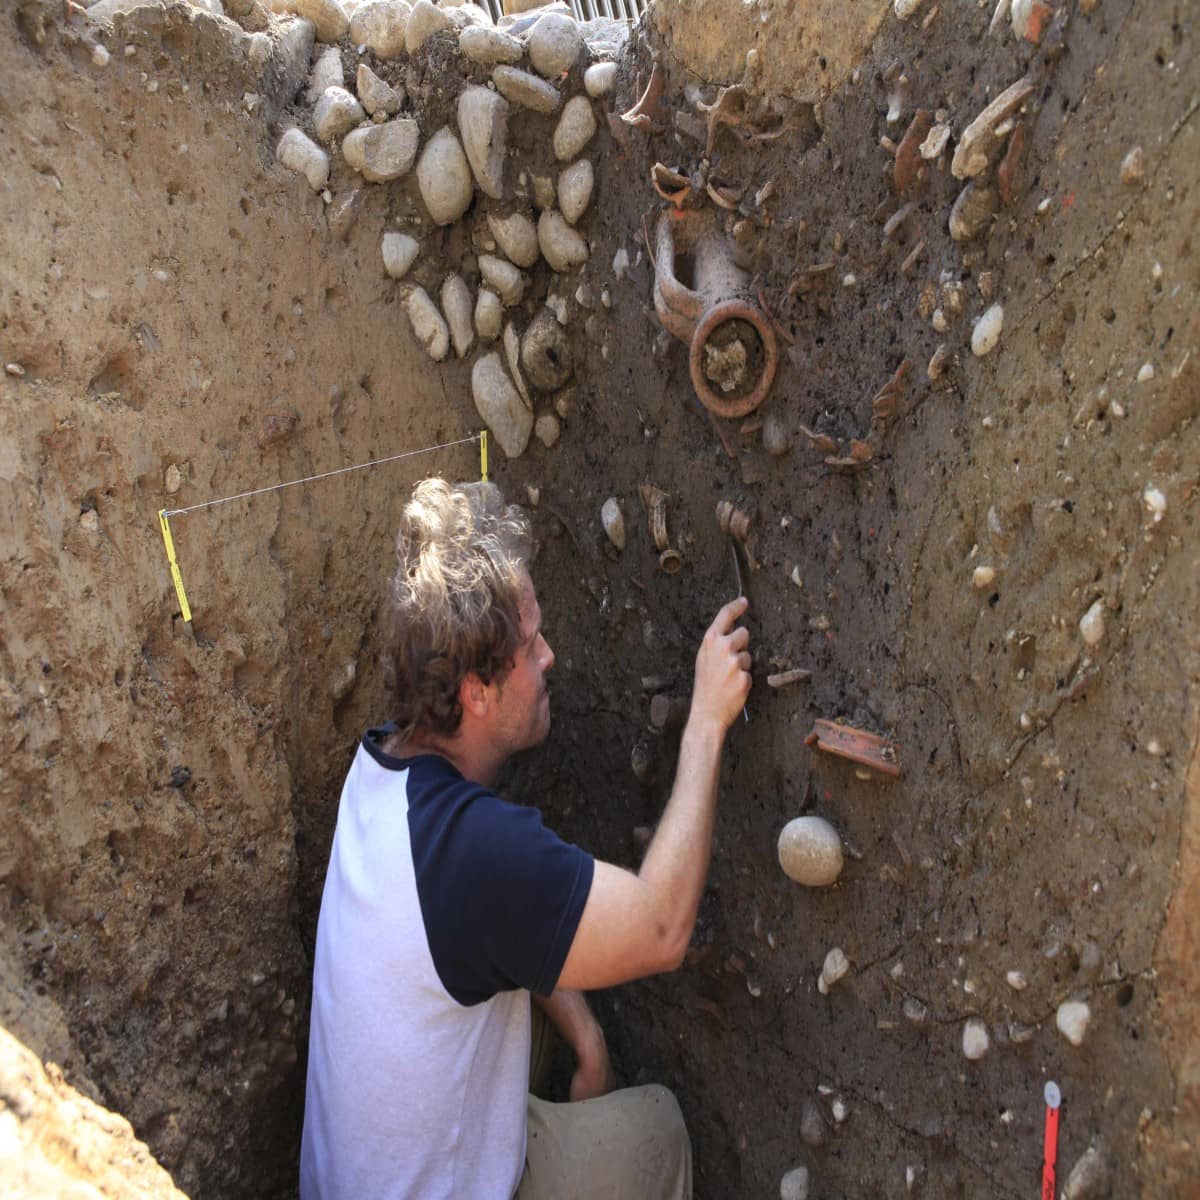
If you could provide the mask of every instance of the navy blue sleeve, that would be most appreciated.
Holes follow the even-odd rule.
[[[555,988],[589,894],[594,871],[593,857],[545,828],[538,810],[508,803],[489,790],[466,781],[442,760],[420,759],[411,764],[409,787],[409,825],[418,892],[427,939],[438,975],[449,994],[462,1005],[479,1003],[502,991],[521,988],[548,996]]]

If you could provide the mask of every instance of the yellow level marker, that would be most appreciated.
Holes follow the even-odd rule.
[[[191,611],[184,587],[170,529],[167,510],[159,511],[160,524],[170,568],[182,615],[185,621],[190,623],[192,619]]]
[[[169,525],[169,518],[283,489],[396,461],[425,453],[481,441],[481,465],[483,480],[487,481],[487,430],[466,438],[402,453],[383,458],[233,495],[203,502],[177,509],[164,509],[159,511],[160,526],[173,581],[184,621],[192,622],[192,613],[186,595]]]

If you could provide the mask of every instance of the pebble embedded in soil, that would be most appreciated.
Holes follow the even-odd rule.
[[[98,43],[92,48],[91,59],[93,65],[99,68],[106,67],[111,60],[111,56],[106,47]]]
[[[609,94],[615,85],[617,73],[617,64],[613,62],[599,62],[590,66],[584,73],[584,84],[585,90],[590,97],[597,99]]]
[[[500,92],[510,102],[544,115],[552,114],[557,110],[562,96],[552,85],[532,74],[509,66],[497,66],[493,72],[493,81]]]
[[[421,197],[430,215],[436,224],[445,226],[456,221],[470,205],[474,189],[471,169],[459,138],[447,127],[443,127],[429,139],[417,163],[416,174]]]
[[[619,500],[615,497],[609,497],[601,507],[601,524],[610,542],[618,551],[622,551],[626,544],[626,532],[623,514]]]
[[[949,232],[955,241],[965,243],[973,240],[985,231],[999,208],[999,195],[995,188],[981,185],[973,181],[967,184],[957,198],[951,210],[948,223]]]
[[[1120,176],[1123,184],[1130,187],[1135,187],[1142,183],[1145,174],[1144,153],[1141,145],[1135,145],[1126,155],[1121,163]]]
[[[794,881],[809,887],[824,887],[835,883],[841,872],[844,860],[841,840],[837,832],[829,822],[819,816],[805,815],[793,819],[785,825],[778,838],[777,853],[780,864],[785,874]]]
[[[944,152],[950,137],[951,129],[948,123],[941,122],[932,126],[919,148],[922,158],[926,160],[935,160]]]
[[[386,273],[393,279],[401,279],[408,271],[419,253],[420,243],[410,235],[397,232],[388,232],[383,235],[381,242],[381,253]]]
[[[450,343],[448,325],[427,292],[422,287],[414,287],[409,293],[405,301],[405,309],[415,336],[434,361],[441,361],[449,351]]]
[[[344,137],[341,148],[346,163],[361,174],[368,182],[381,183],[400,178],[410,170],[415,159],[419,140],[419,128],[416,121],[408,118],[398,118],[383,124],[353,130]]]
[[[1136,378],[1138,383],[1143,383],[1151,381],[1155,376],[1155,371],[1152,363],[1145,363],[1139,370]]]
[[[1167,499],[1162,490],[1153,484],[1149,484],[1144,490],[1142,498],[1143,506],[1154,523],[1161,523],[1167,509]]]
[[[405,47],[409,54],[414,54],[435,34],[455,28],[454,21],[448,13],[427,0],[417,0],[408,18],[405,33]]]
[[[494,199],[501,199],[504,194],[503,178],[506,153],[509,107],[506,101],[490,89],[471,84],[461,94],[457,107],[458,126],[466,156],[478,185],[485,194]]]
[[[525,280],[519,268],[512,263],[492,255],[483,254],[478,257],[478,266],[483,279],[497,294],[506,307],[520,303],[525,289]]]
[[[492,352],[480,357],[472,368],[472,393],[477,411],[509,459],[519,458],[527,447],[534,423],[533,412],[523,401],[509,377],[498,353]]]
[[[524,54],[524,46],[520,40],[501,30],[486,26],[478,25],[466,28],[460,33],[459,48],[468,59],[480,65],[510,65],[520,61]]]
[[[364,108],[350,92],[340,86],[330,86],[325,90],[315,106],[313,113],[313,126],[319,140],[328,143],[342,136],[360,124],[367,117]]]
[[[440,295],[443,313],[450,330],[451,339],[457,358],[462,359],[470,351],[475,335],[472,320],[473,304],[470,289],[459,274],[451,274],[444,280]]]
[[[1080,1046],[1084,1040],[1091,1018],[1090,1006],[1086,1002],[1068,1000],[1060,1004],[1056,1012],[1056,1025],[1060,1033],[1074,1046]]]
[[[561,13],[546,13],[535,23],[529,35],[528,48],[530,60],[536,71],[545,78],[557,78],[574,65],[584,48],[584,39],[577,22],[573,18]]]
[[[983,1021],[976,1018],[970,1018],[964,1024],[962,1036],[962,1051],[967,1060],[978,1061],[987,1054],[990,1047],[990,1040],[987,1028]]]
[[[1076,1162],[1069,1173],[1062,1194],[1062,1200],[1102,1200],[1110,1195],[1111,1169],[1104,1146],[1093,1143]]]
[[[591,160],[584,158],[566,167],[559,175],[557,187],[558,204],[564,218],[571,225],[576,224],[587,208],[592,195],[594,184],[594,172]]]
[[[841,947],[835,947],[826,954],[818,980],[817,987],[820,995],[828,995],[829,989],[841,980],[848,972],[851,964]]]
[[[503,305],[498,295],[483,287],[477,296],[474,315],[475,329],[482,341],[492,341],[500,335],[503,313]]]
[[[537,417],[535,424],[535,434],[547,449],[551,448],[558,443],[560,435],[560,426],[557,417],[549,412]]]
[[[553,151],[560,162],[570,162],[584,149],[595,133],[597,126],[591,103],[585,96],[574,96],[565,104],[552,138]]]
[[[287,169],[304,175],[313,191],[321,191],[327,182],[329,174],[329,156],[301,130],[293,127],[285,133],[279,142],[276,153],[277,160]]]
[[[1009,987],[1016,991],[1023,991],[1027,988],[1028,984],[1027,978],[1022,972],[1015,970],[1006,971],[1005,980]]]
[[[975,588],[979,590],[983,590],[991,586],[996,577],[996,572],[993,567],[986,565],[981,565],[974,568],[972,575],[972,583]]]
[[[810,1097],[806,1097],[802,1105],[800,1124],[800,1136],[804,1144],[814,1149],[820,1148],[827,1143],[829,1136],[828,1126],[817,1103]]]
[[[499,248],[510,261],[520,267],[532,267],[538,260],[540,252],[536,226],[529,214],[519,211],[506,215],[489,213],[486,219],[488,228]]]
[[[780,1200],[808,1200],[810,1179],[808,1167],[804,1166],[797,1166],[786,1173],[782,1178],[780,1184]]]
[[[356,80],[356,90],[360,101],[366,112],[372,116],[378,115],[391,116],[398,112],[404,101],[404,93],[383,80],[365,64],[360,64],[357,69]]]
[[[349,26],[349,19],[345,10],[336,0],[286,0],[286,10],[311,22],[313,26],[317,42],[335,43],[346,34]]]
[[[406,33],[412,7],[404,0],[366,0],[352,10],[348,29],[349,39],[355,46],[366,46],[378,59],[389,59],[397,57],[406,49]]]
[[[893,0],[893,10],[898,19],[902,21],[908,21],[914,16],[921,6],[924,0]]]
[[[919,1026],[923,1025],[927,1018],[928,1011],[926,1005],[916,997],[906,997],[902,1005],[902,1011],[905,1018],[914,1025]]]
[[[1103,640],[1105,633],[1104,602],[1102,597],[1091,605],[1080,619],[1079,624],[1079,630],[1084,642],[1090,647],[1095,647]]]
[[[167,493],[172,495],[177,493],[182,485],[182,474],[178,465],[172,463],[167,467],[164,477],[164,486]]]
[[[535,388],[543,392],[552,392],[566,384],[572,373],[572,358],[570,342],[564,329],[552,311],[544,307],[533,317],[521,341],[520,358],[522,368]]]
[[[971,344],[972,352],[978,357],[987,356],[999,343],[1003,329],[1004,312],[1002,304],[992,304],[981,316],[972,331]]]
[[[539,245],[543,256],[555,272],[566,272],[587,261],[589,253],[587,244],[581,235],[568,224],[561,213],[554,210],[546,210],[540,214],[537,228]]]

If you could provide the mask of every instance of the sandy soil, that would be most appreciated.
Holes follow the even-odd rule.
[[[815,109],[789,97],[756,127],[791,131],[757,144],[720,129],[708,178],[740,189],[738,251],[781,329],[781,369],[761,415],[791,440],[788,454],[768,456],[757,422],[714,424],[694,398],[684,348],[655,325],[642,231],[663,203],[649,185],[655,160],[692,176],[705,150],[686,130],[728,72],[674,64],[669,20],[635,34],[607,110],[631,103],[658,52],[668,72],[663,109],[650,129],[596,135],[590,264],[564,288],[536,266],[520,322],[553,290],[567,296],[577,386],[559,443],[492,466],[514,497],[538,489],[536,578],[557,662],[551,744],[513,765],[510,794],[542,806],[550,824],[595,852],[633,866],[669,788],[675,736],[649,728],[651,694],[687,695],[694,639],[737,584],[714,508],[725,497],[753,513],[756,688],[729,745],[713,873],[686,968],[597,998],[624,1082],[658,1079],[678,1091],[694,1136],[700,1197],[776,1194],[782,1172],[803,1161],[824,1197],[920,1194],[1017,1197],[1038,1187],[1044,1081],[1062,1086],[1061,1176],[1095,1143],[1103,1150],[1111,1195],[1183,1196],[1195,1172],[1197,805],[1197,346],[1195,29],[1186,5],[1104,0],[1062,8],[1037,45],[987,34],[990,11],[941,5],[902,25],[888,13],[864,60]],[[378,254],[385,226],[431,235],[415,278],[430,287],[452,266],[474,282],[471,234],[483,204],[442,234],[425,228],[412,183],[365,188],[350,235],[335,237],[322,198],[272,161],[280,129],[309,118],[279,55],[256,67],[238,29],[180,7],[120,18],[97,67],[94,30],[53,5],[26,4],[9,14],[3,48],[0,357],[24,371],[0,381],[1,818],[13,835],[0,850],[0,1022],[87,1094],[125,1115],[184,1190],[195,1196],[286,1195],[294,1184],[312,931],[339,784],[357,732],[387,711],[377,659],[394,516],[411,482],[425,473],[473,474],[471,446],[176,518],[174,531],[196,619],[186,627],[168,582],[155,512],[471,434],[470,359],[433,366],[414,340]],[[958,136],[989,100],[1024,75],[1034,81],[1009,200],[978,239],[954,243],[946,219],[962,185],[947,169]],[[802,811],[831,819],[851,853],[837,887],[810,892],[783,877],[774,854],[780,827]],[[902,778],[866,777],[803,744],[816,717],[843,718],[896,740]],[[901,197],[883,137],[899,143],[916,108],[945,111],[956,138]],[[430,129],[443,119],[466,70],[436,44],[393,73]],[[663,575],[636,494],[646,480],[670,492],[669,528],[686,566]],[[548,120],[516,125],[513,156],[531,173],[550,169]],[[997,301],[1005,310],[1000,345],[984,358],[971,353],[972,322]],[[912,364],[897,412],[872,430],[872,399],[906,358]],[[621,497],[630,538],[620,555],[604,539],[598,512],[609,495]],[[1079,1048],[1054,1028],[1058,1005],[1085,999],[1092,1019]],[[756,34],[768,76],[795,46],[768,22]],[[853,966],[827,997],[815,990],[822,960],[836,945]],[[969,1062],[961,1046],[968,1018],[987,1025],[989,1053]],[[828,465],[857,439],[870,442],[871,460],[851,473]],[[782,666],[809,668],[812,680],[773,691],[764,678]],[[1089,647],[1078,622],[1099,600],[1105,632]],[[899,121],[885,119],[899,75],[907,88]],[[334,205],[355,181],[335,162]],[[883,225],[912,200],[894,239]]]

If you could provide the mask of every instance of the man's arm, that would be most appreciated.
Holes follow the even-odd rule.
[[[681,963],[689,943],[709,865],[720,762],[726,732],[744,704],[750,688],[749,631],[735,625],[748,604],[743,597],[723,607],[704,636],[697,658],[691,709],[683,735],[673,792],[638,874],[597,860],[588,900],[558,982],[560,987],[591,990],[674,969]]]
[[[592,1013],[582,992],[559,988],[549,997],[532,996],[576,1055],[577,1065],[570,1088],[570,1101],[590,1099],[607,1094],[616,1086],[603,1031]]]

